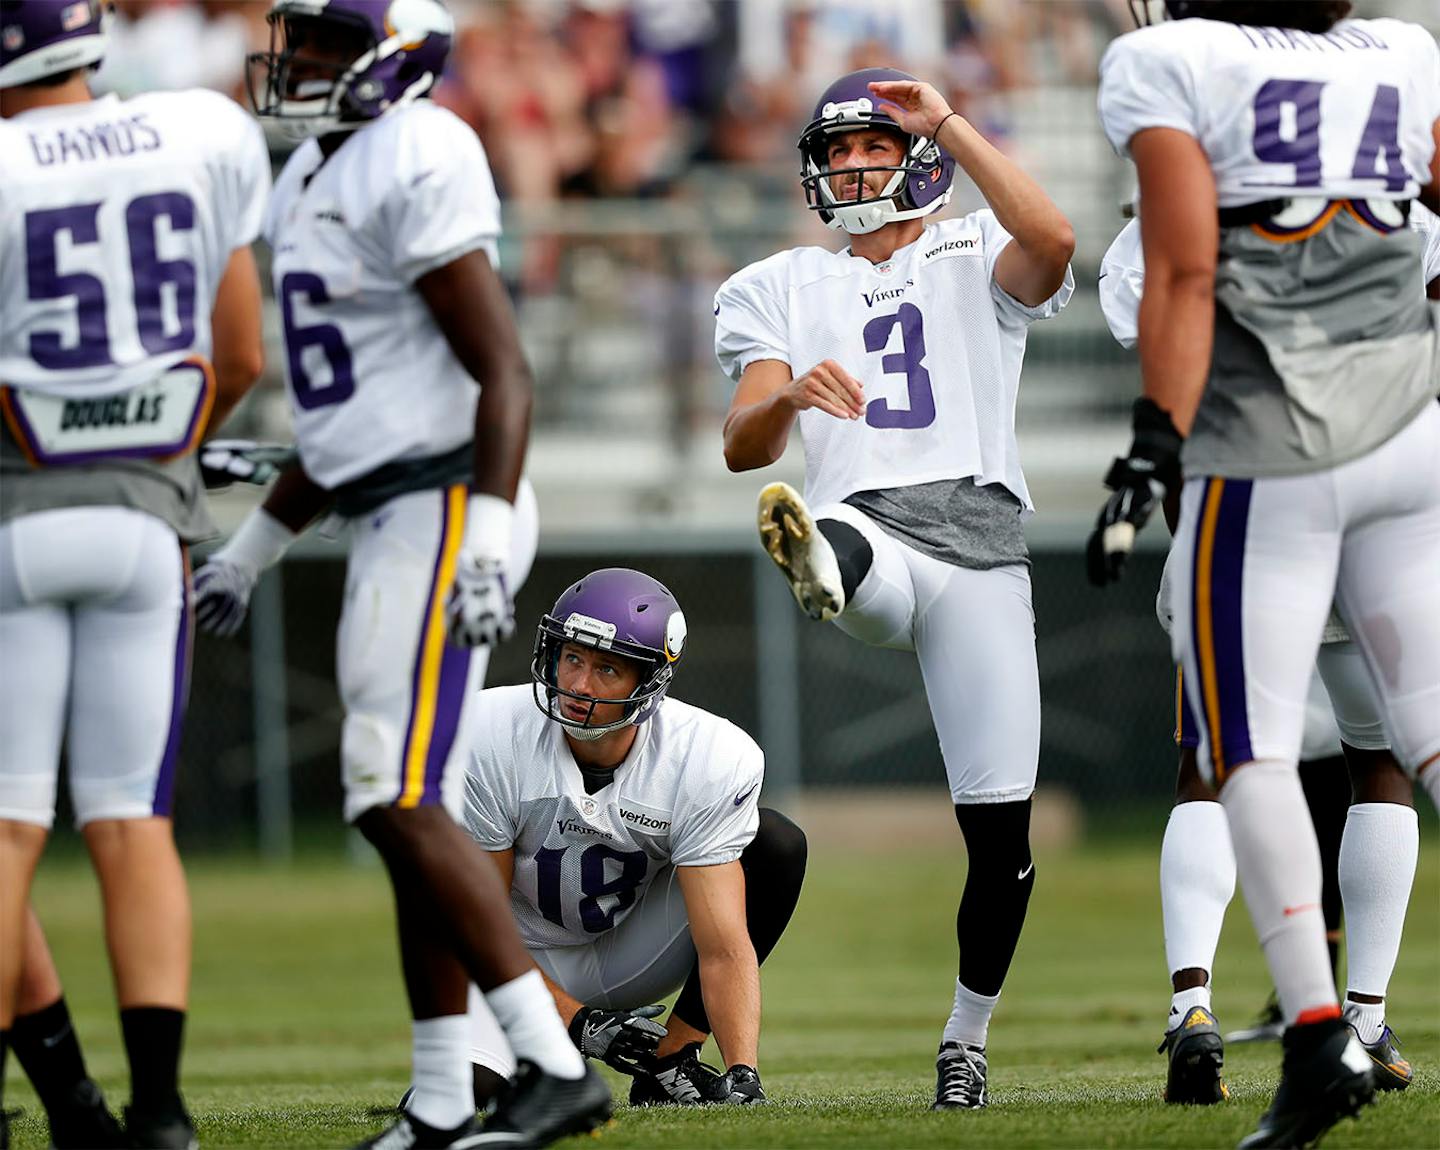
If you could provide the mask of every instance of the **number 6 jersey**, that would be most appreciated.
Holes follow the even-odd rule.
[[[284,331],[287,376],[298,448],[307,476],[327,490],[360,478],[386,463],[443,455],[471,440],[479,387],[453,353],[414,285],[420,277],[480,248],[496,263],[501,210],[483,148],[472,130],[451,112],[424,100],[397,109],[353,132],[327,160],[314,138],[298,147],[278,176],[265,231],[274,252],[272,275]]]
[[[801,412],[798,419],[806,460],[805,500],[813,507],[843,500],[856,493],[973,477],[977,485],[1002,483],[1029,511],[1033,509],[1020,465],[1014,429],[1014,412],[1029,323],[1058,314],[1074,290],[1070,271],[1058,292],[1036,307],[1023,306],[992,280],[995,261],[1011,238],[988,209],[927,226],[920,237],[883,263],[811,246],[789,250],[742,269],[722,285],[715,298],[716,352],[723,370],[737,382],[748,365],[768,358],[786,363],[796,378],[830,358],[864,385],[865,418],[845,421],[814,409]]]
[[[531,685],[494,688],[481,691],[473,728],[475,740],[464,792],[464,826],[483,848],[493,851],[515,849],[511,904],[527,947],[544,949],[588,944],[623,921],[657,871],[666,866],[709,866],[736,861],[758,829],[758,803],[764,756],[751,737],[729,722],[670,696],[640,728],[632,749],[607,785],[589,794],[561,728],[536,707]]]

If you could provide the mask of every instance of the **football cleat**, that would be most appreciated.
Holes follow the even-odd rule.
[[[507,1150],[537,1150],[567,1136],[597,1131],[610,1120],[613,1109],[609,1087],[597,1072],[587,1064],[583,1076],[577,1079],[563,1079],[545,1072],[529,1060],[522,1060],[506,1091],[479,1132],[456,1146],[467,1148],[491,1148]]]
[[[1270,1108],[1263,1114],[1256,1129],[1239,1143],[1239,1150],[1260,1150],[1264,1148],[1305,1148],[1317,1145],[1321,1137],[1342,1118],[1355,1115],[1374,1098],[1375,1088],[1372,1080],[1371,1060],[1348,1025],[1336,1018],[1321,1022],[1287,1028],[1281,1041],[1284,1049],[1281,1080]]]
[[[775,482],[762,489],[758,504],[758,524],[762,542],[767,553],[784,574],[798,605],[812,620],[823,621],[832,618],[844,609],[844,592],[838,564],[831,546],[821,533],[799,493],[786,483]]]
[[[1410,1084],[1414,1075],[1411,1065],[1400,1052],[1398,1040],[1388,1024],[1383,1027],[1381,1035],[1374,1043],[1361,1043],[1362,1048],[1372,1061],[1372,1075],[1376,1089],[1388,1091],[1404,1091]],[[1347,1024],[1358,1040],[1358,1032],[1347,1019]]]
[[[1238,1044],[1280,1040],[1285,1030],[1283,1016],[1276,993],[1273,991],[1251,1025],[1224,1035],[1224,1042]]]
[[[144,1110],[131,1105],[124,1109],[124,1130],[128,1146],[155,1150],[198,1150],[198,1141],[193,1123],[182,1105],[177,1104],[154,1110]]]
[[[1228,1099],[1229,1091],[1221,1075],[1224,1060],[1223,1043],[1215,1016],[1204,1007],[1196,1006],[1187,1011],[1182,1021],[1167,1032],[1156,1052],[1168,1054],[1168,1069],[1164,1099],[1167,1103],[1208,1105]]]
[[[51,1146],[58,1150],[92,1150],[126,1147],[130,1145],[117,1119],[109,1110],[99,1086],[87,1077],[77,1084],[63,1100],[47,1112],[51,1136]]]
[[[443,1130],[428,1125],[406,1112],[379,1134],[358,1144],[353,1150],[440,1150],[444,1148],[459,1150],[477,1145],[479,1130],[473,1116],[454,1129]]]
[[[987,1062],[984,1048],[953,1042],[941,1042],[936,1064],[937,1082],[935,1102],[931,1105],[932,1110],[979,1109],[987,1105]]]
[[[725,1100],[729,1092],[726,1075],[698,1059],[701,1043],[692,1043],[667,1056],[651,1059],[648,1065],[633,1077],[628,1103],[633,1106],[671,1105],[692,1106]]]

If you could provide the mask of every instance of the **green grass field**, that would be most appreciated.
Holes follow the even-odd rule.
[[[614,1150],[630,1147],[1233,1146],[1268,1101],[1279,1059],[1276,1046],[1242,1047],[1226,1051],[1232,1100],[1210,1110],[1168,1108],[1160,1102],[1164,1060],[1155,1053],[1167,1004],[1156,873],[1161,820],[1149,842],[1110,840],[1064,854],[1043,854],[1026,934],[991,1031],[991,1106],[985,1112],[929,1114],[934,1050],[954,979],[953,917],[964,868],[957,835],[953,853],[915,849],[858,857],[817,847],[797,917],[766,969],[762,1070],[772,1104],[742,1111],[634,1112],[622,1106],[598,1145]],[[185,1069],[185,1090],[205,1146],[344,1146],[377,1129],[407,1082],[408,1034],[386,887],[379,869],[318,860],[275,871],[251,862],[203,860],[190,866],[196,921],[196,960]],[[1440,853],[1430,823],[1392,995],[1391,1018],[1417,1071],[1413,1087],[1332,1132],[1326,1147],[1440,1146]],[[96,889],[83,864],[64,858],[43,865],[36,896],[59,960],[93,1072],[116,1104],[124,1100],[124,1063],[99,936]],[[1223,1025],[1238,1026],[1259,1006],[1269,986],[1242,903],[1236,899],[1217,960],[1216,1008]],[[25,1108],[12,1129],[16,1148],[45,1146],[44,1118],[12,1059],[5,1104]]]

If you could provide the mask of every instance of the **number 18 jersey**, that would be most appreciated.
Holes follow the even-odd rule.
[[[664,866],[711,866],[736,861],[756,834],[764,755],[749,736],[728,721],[669,697],[639,729],[633,748],[605,787],[589,794],[560,726],[537,709],[530,686],[509,686],[481,691],[472,730],[476,732],[464,796],[464,826],[487,851],[515,850],[511,902],[524,942],[534,950],[586,944],[622,922],[657,872]]]
[[[977,485],[1001,483],[1032,511],[1015,441],[1014,414],[1029,324],[1059,313],[1074,290],[1071,272],[1053,296],[1034,308],[1021,304],[993,281],[995,262],[1011,237],[988,209],[925,227],[921,237],[882,263],[814,247],[791,249],[745,268],[723,284],[715,297],[716,352],[722,367],[737,383],[748,365],[768,358],[786,363],[795,378],[831,358],[863,384],[865,417],[846,421],[814,409],[801,412],[798,419],[806,460],[805,498],[812,507],[844,500],[852,494],[973,476]]]
[[[362,477],[386,463],[444,454],[472,438],[479,387],[453,353],[414,285],[419,278],[479,248],[496,262],[500,220],[499,203],[483,149],[473,130],[451,112],[424,100],[395,110],[351,134],[327,160],[314,138],[297,148],[277,180],[265,231],[274,251],[272,274],[284,331],[287,375],[298,450],[307,476],[328,490]]]

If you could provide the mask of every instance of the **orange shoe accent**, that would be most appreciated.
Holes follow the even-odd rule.
[[[1295,1021],[1294,1025],[1305,1025],[1317,1023],[1339,1018],[1341,1014],[1339,1004],[1315,1007],[1300,1012]]]

